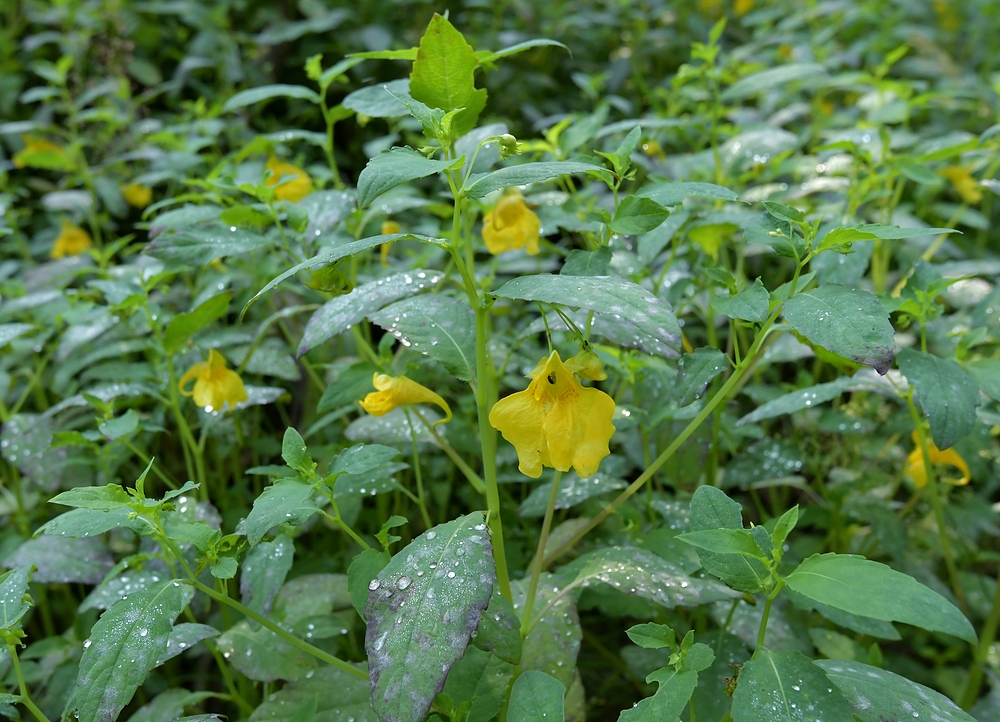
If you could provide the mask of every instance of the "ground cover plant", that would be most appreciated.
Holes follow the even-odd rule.
[[[0,6],[0,676],[0,714],[9,719],[456,722],[587,720],[714,722],[1000,720],[997,463],[1000,428],[1000,248],[993,225],[1000,153],[1000,16],[994,2],[715,0],[684,2],[432,4],[153,0],[25,0]]]

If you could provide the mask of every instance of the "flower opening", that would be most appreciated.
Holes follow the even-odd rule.
[[[87,231],[81,227],[64,220],[61,227],[61,231],[54,241],[50,254],[51,259],[58,259],[68,256],[80,255],[93,245],[91,237]]]
[[[516,189],[505,194],[484,218],[482,232],[483,239],[490,253],[496,255],[507,251],[525,249],[529,255],[536,255],[539,251],[539,243],[540,221],[537,215],[529,209],[520,193]]]
[[[313,191],[313,183],[309,175],[302,169],[290,163],[278,160],[275,156],[271,156],[266,164],[266,168],[271,171],[272,175],[267,181],[267,185],[275,188],[275,195],[278,199],[296,203],[303,199]]]
[[[941,450],[934,444],[933,440],[929,439],[927,441],[931,464],[938,464],[950,466],[961,472],[962,476],[958,478],[941,477],[941,481],[958,486],[967,485],[971,479],[971,472],[965,460],[952,448]],[[915,445],[914,451],[908,456],[905,467],[905,472],[913,481],[917,488],[924,488],[927,483],[927,476],[923,453],[919,441],[918,435],[914,431],[912,439]]]
[[[123,197],[128,204],[136,208],[144,208],[149,205],[152,199],[152,188],[141,184],[131,183],[121,188]]]
[[[450,421],[452,417],[451,409],[445,400],[439,395],[428,388],[404,376],[394,377],[376,372],[373,376],[373,385],[377,391],[368,394],[360,403],[363,409],[368,413],[374,416],[382,416],[399,407],[419,403],[432,403],[440,407],[446,414],[445,418],[435,422],[435,425]]]
[[[248,396],[242,380],[238,373],[227,368],[225,358],[216,349],[210,349],[208,361],[196,363],[184,374],[178,385],[181,394],[185,396],[193,396],[195,403],[209,412],[220,411],[227,402],[231,411],[237,403],[247,400]],[[195,382],[192,390],[186,390],[186,385],[191,379]]]

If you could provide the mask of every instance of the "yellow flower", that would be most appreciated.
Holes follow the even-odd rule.
[[[296,203],[303,199],[313,191],[313,182],[306,172],[293,164],[278,160],[275,156],[271,156],[266,164],[266,168],[273,174],[267,182],[268,186],[277,186],[274,193],[278,199]],[[283,175],[287,182],[278,185]]]
[[[973,177],[967,168],[960,166],[951,166],[940,170],[939,173],[950,180],[955,190],[966,203],[972,205],[979,203],[982,199],[982,190],[979,188],[977,180]]]
[[[949,478],[941,477],[941,481],[958,486],[967,485],[971,479],[971,472],[965,460],[952,448],[941,451],[931,439],[927,439],[930,463],[946,465],[953,467],[962,473],[961,478]],[[923,488],[927,483],[927,477],[924,459],[917,435],[914,431],[913,438],[915,448],[906,461],[905,472],[913,481],[917,488]]]
[[[517,250],[525,247],[528,255],[536,255],[539,251],[538,243],[540,227],[538,216],[527,207],[521,194],[516,189],[509,192],[498,201],[493,210],[484,216],[482,235],[489,251],[495,255],[506,251]]]
[[[144,208],[149,205],[152,199],[152,189],[147,186],[135,183],[131,183],[121,188],[122,194],[127,203],[132,206],[138,208]]]
[[[398,407],[418,403],[433,403],[440,407],[447,416],[434,424],[447,423],[453,417],[449,406],[443,398],[428,388],[404,376],[393,377],[376,372],[373,376],[373,382],[376,392],[369,393],[360,403],[366,412],[374,416],[383,416]]]
[[[381,235],[398,234],[401,230],[401,226],[397,221],[387,220],[382,223],[381,230]],[[380,244],[380,256],[382,267],[388,267],[388,257],[392,246],[392,242]]]
[[[248,396],[241,378],[236,372],[226,368],[226,359],[214,349],[210,349],[208,361],[195,364],[184,374],[179,383],[179,389],[182,395],[194,397],[195,403],[209,412],[221,410],[228,401],[230,411],[237,403],[247,400]],[[184,388],[191,379],[195,380],[193,390],[189,391]]]
[[[745,15],[755,8],[755,0],[735,0],[733,8],[735,14],[739,17]]]
[[[55,240],[50,253],[51,259],[59,259],[66,256],[79,255],[92,246],[92,238],[86,230],[76,225],[64,220],[61,227],[61,231]]]
[[[960,7],[955,7],[955,0],[934,0],[932,4],[934,11],[937,16],[938,24],[943,30],[950,32],[954,32],[961,28],[962,20],[960,13]]]
[[[52,170],[71,170],[73,166],[72,161],[64,148],[50,141],[30,136],[24,136],[25,147],[13,156],[13,164],[18,168],[28,167]]]
[[[596,388],[583,387],[573,374],[582,369],[576,364],[564,364],[557,351],[548,356],[527,377],[533,379],[526,389],[499,400],[490,413],[489,420],[516,449],[519,461],[519,470],[529,477],[538,478],[544,465],[564,472],[572,468],[584,479],[596,473],[602,459],[610,453],[608,444],[615,430],[612,420],[616,405],[611,397]]]
[[[698,8],[702,14],[713,16],[719,15],[722,9],[723,0],[698,0]]]

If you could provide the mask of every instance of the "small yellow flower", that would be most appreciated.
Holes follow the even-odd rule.
[[[127,203],[132,206],[138,208],[144,208],[149,205],[152,199],[152,189],[147,186],[135,183],[131,183],[122,187],[122,194]]]
[[[610,453],[608,444],[615,430],[612,420],[616,405],[611,397],[596,388],[583,387],[573,373],[582,369],[575,364],[564,364],[557,351],[548,356],[527,377],[533,379],[526,389],[501,399],[490,412],[489,421],[517,451],[520,471],[529,477],[538,478],[544,465],[564,472],[573,467],[581,478],[595,474],[602,459]]]
[[[267,182],[268,186],[277,186],[274,193],[278,199],[296,203],[303,199],[313,191],[313,182],[306,172],[293,164],[278,160],[275,156],[271,156],[266,164],[266,168],[273,174]],[[284,175],[286,182],[278,185]]]
[[[50,141],[30,136],[24,136],[25,147],[14,155],[12,159],[15,167],[21,168],[27,167],[52,170],[71,170],[73,166],[72,161],[64,148]]]
[[[733,7],[734,13],[739,17],[745,15],[755,8],[755,0],[735,0]]]
[[[982,191],[978,185],[978,181],[973,177],[967,168],[960,166],[950,166],[940,170],[939,173],[947,178],[952,184],[955,190],[966,203],[973,206],[982,200]]]
[[[368,394],[360,403],[365,411],[374,416],[382,416],[399,407],[417,403],[433,403],[440,407],[447,416],[434,424],[447,423],[453,417],[449,406],[443,398],[428,388],[404,376],[393,377],[376,372],[373,376],[373,385],[377,390]]]
[[[397,221],[387,220],[382,223],[381,230],[381,235],[398,234],[401,230],[401,226]],[[382,267],[388,267],[388,257],[392,246],[392,242],[380,244],[380,256]]]
[[[971,472],[965,460],[952,448],[941,451],[932,440],[927,439],[931,463],[946,465],[953,467],[962,473],[961,478],[949,478],[941,477],[941,481],[958,486],[967,485],[971,479]],[[927,477],[924,459],[917,434],[913,432],[913,439],[915,448],[906,461],[905,472],[913,481],[917,488],[923,488],[927,483]]]
[[[241,378],[236,372],[226,368],[226,360],[217,350],[210,349],[208,361],[197,363],[186,372],[179,382],[179,389],[182,395],[194,397],[195,403],[209,412],[220,411],[227,402],[231,411],[237,403],[247,400],[248,396]],[[196,380],[192,391],[186,390],[185,387],[191,379]]]
[[[58,259],[68,256],[80,255],[93,245],[91,237],[86,230],[68,221],[64,220],[61,227],[61,231],[55,240],[50,253],[51,259]]]
[[[482,235],[488,249],[494,255],[508,251],[526,248],[528,255],[536,255],[539,251],[539,241],[540,221],[537,215],[527,207],[521,194],[516,189],[510,191],[499,200],[491,212],[484,216]]]

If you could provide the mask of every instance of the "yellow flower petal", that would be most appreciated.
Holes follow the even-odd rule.
[[[536,479],[544,465],[563,471],[573,468],[582,479],[593,475],[598,469],[601,460],[610,453],[608,444],[615,430],[612,422],[615,406],[613,399],[598,389],[583,387],[570,369],[582,367],[562,363],[558,352],[554,351],[528,375],[533,379],[526,390],[511,395],[499,401],[490,412],[490,422],[517,450],[521,472]]]
[[[61,231],[55,240],[50,253],[51,259],[57,259],[72,255],[80,255],[93,245],[91,237],[86,230],[76,225],[64,220],[61,227]]]
[[[228,402],[230,411],[240,402],[247,400],[248,396],[241,378],[236,372],[226,368],[226,359],[213,348],[209,353],[208,361],[194,364],[182,377],[178,385],[180,393],[185,396],[193,396],[195,403],[210,412],[221,410]],[[189,390],[185,387],[191,379],[195,381],[193,389]]]
[[[432,403],[440,407],[447,416],[434,425],[451,421],[452,413],[449,406],[443,398],[428,388],[404,376],[393,377],[375,372],[372,382],[377,391],[369,393],[360,403],[366,412],[374,416],[382,416],[399,407],[419,403]]]
[[[149,205],[152,199],[152,189],[147,186],[135,183],[131,183],[121,188],[123,197],[129,205],[138,208],[144,208]]]
[[[982,191],[978,184],[978,181],[971,174],[967,168],[960,166],[950,166],[940,170],[939,173],[947,178],[952,184],[955,190],[963,200],[970,205],[974,205],[978,203],[982,200]]]
[[[401,228],[399,222],[388,220],[382,223],[381,230],[382,235],[396,234],[400,232]],[[390,242],[380,244],[380,253],[381,265],[388,268],[388,258],[393,244]]]
[[[508,251],[524,248],[529,255],[536,255],[539,251],[539,243],[540,221],[535,213],[528,208],[519,192],[514,190],[501,197],[492,211],[484,216],[482,235],[489,252],[495,255]]]
[[[733,7],[734,13],[739,17],[745,15],[755,8],[755,0],[735,0]]]
[[[267,182],[268,186],[275,187],[275,195],[278,199],[296,203],[303,199],[313,191],[313,183],[307,172],[292,164],[279,160],[272,155],[266,164],[266,168],[271,171],[272,175]],[[285,182],[281,182],[283,177]]]
[[[927,440],[931,464],[951,466],[961,472],[962,476],[958,478],[941,477],[940,480],[953,485],[960,486],[968,484],[971,479],[971,472],[965,460],[952,448],[941,451],[934,443],[932,439]],[[924,459],[917,435],[914,431],[913,438],[915,449],[908,457],[905,467],[905,472],[913,481],[917,488],[923,488],[927,483],[927,477]]]

